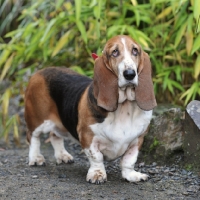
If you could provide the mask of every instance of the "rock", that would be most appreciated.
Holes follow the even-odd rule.
[[[143,162],[141,163],[139,163],[139,167],[144,167],[145,165],[145,163]]]
[[[195,124],[198,128],[199,131],[200,129],[200,101],[194,100],[193,101],[189,103],[186,109],[187,112],[193,120]]]
[[[58,178],[65,178],[68,177],[64,174],[59,174]]]
[[[184,161],[186,162],[186,166],[189,168],[200,169],[200,101],[195,100],[191,102],[190,102],[187,107],[186,109],[184,125]]]
[[[150,155],[155,157],[156,161],[161,160],[166,161],[174,152],[183,150],[182,149],[183,143],[183,126],[182,124],[184,116],[184,112],[178,107],[172,106],[162,106],[162,105],[157,107],[154,111],[153,119],[152,119],[149,130],[148,134],[145,137],[144,143],[142,149],[142,150],[146,155]]]
[[[154,162],[152,164],[153,167],[157,166],[157,164],[158,163]]]
[[[182,175],[187,175],[188,172],[187,171],[183,169],[181,172]]]

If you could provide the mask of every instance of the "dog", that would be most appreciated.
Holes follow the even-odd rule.
[[[151,65],[149,57],[131,37],[124,35],[119,35],[108,40],[103,50],[102,55],[95,59],[93,80],[85,76],[79,74],[67,68],[57,67],[49,67],[35,73],[30,80],[25,93],[25,118],[27,125],[27,138],[30,144],[29,151],[29,165],[45,165],[45,160],[43,156],[40,152],[40,141],[39,137],[41,133],[50,133],[50,140],[54,150],[57,164],[63,163],[73,163],[73,157],[66,150],[64,146],[64,138],[69,137],[73,137],[78,140],[90,163],[90,167],[86,177],[86,181],[97,184],[103,183],[107,180],[107,176],[103,161],[106,160],[113,160],[121,156],[121,163],[122,177],[128,181],[133,182],[144,181],[148,179],[148,175],[134,171],[134,165],[137,160],[138,153],[152,116],[152,110],[156,105],[156,101],[153,88]]]

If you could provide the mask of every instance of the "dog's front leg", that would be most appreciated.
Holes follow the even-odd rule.
[[[138,152],[139,152],[137,143],[131,146],[130,147],[126,152],[123,157],[121,161],[122,175],[123,178],[131,182],[133,182],[144,181],[148,179],[148,175],[137,172],[134,170],[134,166],[137,160]]]
[[[84,151],[89,160],[90,164],[90,167],[87,174],[86,180],[91,183],[99,184],[105,182],[107,180],[107,176],[104,165],[103,160],[103,154],[100,152],[98,143],[93,141],[88,149],[84,149]]]

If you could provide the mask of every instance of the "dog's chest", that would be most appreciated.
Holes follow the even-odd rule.
[[[95,140],[98,144],[101,152],[103,153],[105,157],[109,159],[113,159],[124,154],[130,144],[134,142],[147,128],[150,122],[152,114],[152,111],[144,111],[139,108],[135,102],[128,101],[122,104],[119,104],[118,109],[114,112],[110,112],[106,118],[103,123],[97,123],[90,126],[95,135]]]

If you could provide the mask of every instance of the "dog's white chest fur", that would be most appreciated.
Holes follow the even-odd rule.
[[[144,111],[140,109],[137,105],[135,101],[126,101],[123,103],[118,105],[118,109],[114,112],[110,112],[106,118],[103,123],[97,123],[90,126],[95,135],[93,142],[98,143],[99,149],[107,159],[114,159],[124,154],[128,148],[130,144],[134,143],[139,136],[144,133],[148,126],[150,122],[152,115],[152,111]]]

